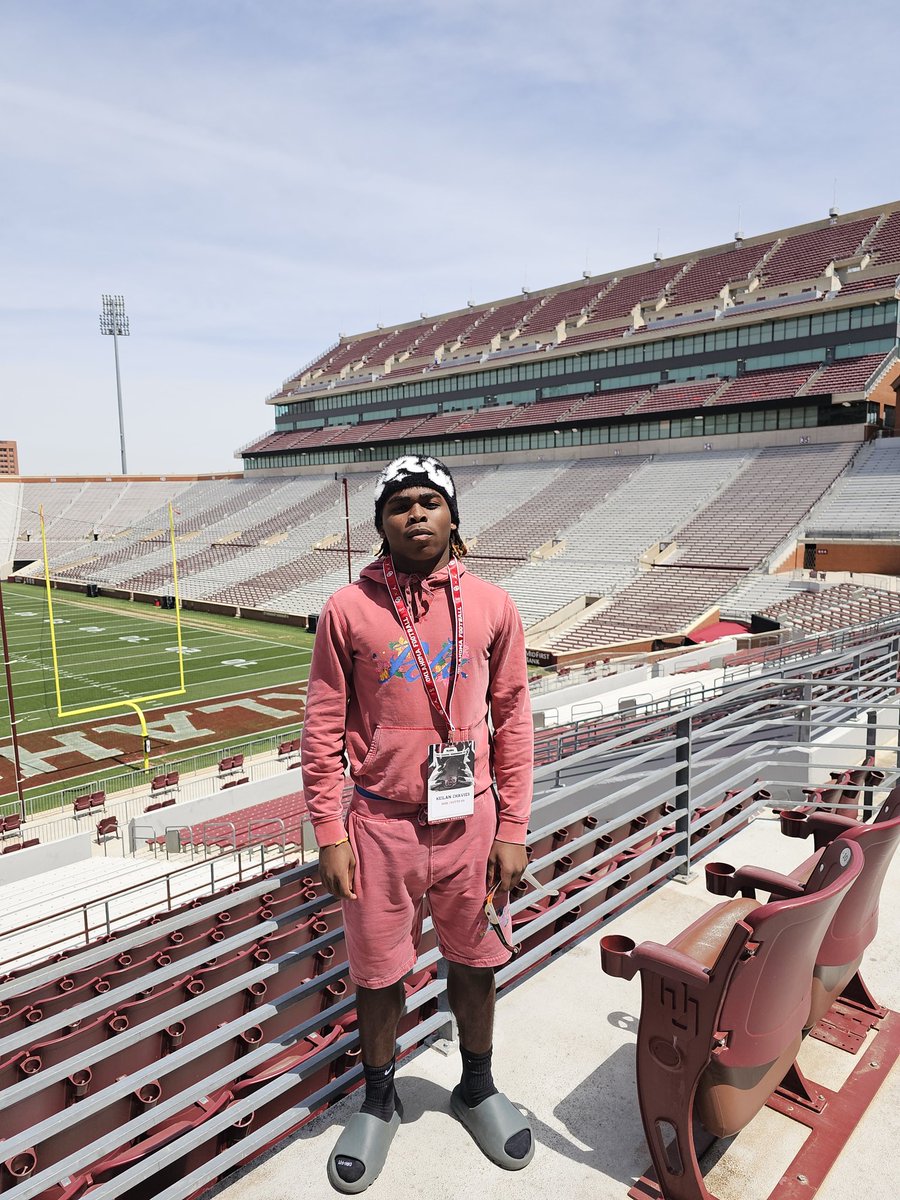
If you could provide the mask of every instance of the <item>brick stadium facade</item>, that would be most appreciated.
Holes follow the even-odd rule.
[[[0,475],[19,475],[17,448],[17,442],[8,440],[6,441],[0,441]]]

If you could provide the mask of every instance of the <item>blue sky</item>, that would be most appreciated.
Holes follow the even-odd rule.
[[[122,346],[129,468],[152,473],[234,469],[233,450],[273,425],[263,397],[344,332],[352,332],[544,286],[648,260],[658,242],[665,256],[729,240],[740,218],[747,236],[826,215],[835,179],[842,212],[900,198],[891,85],[896,71],[895,3],[761,0],[751,4],[664,0],[569,0],[564,6],[530,0],[140,0],[3,0],[0,4],[0,204],[4,242],[0,287],[0,436],[17,438],[24,473],[112,472],[119,466],[112,345],[97,327],[101,292],[124,293],[133,334]]]

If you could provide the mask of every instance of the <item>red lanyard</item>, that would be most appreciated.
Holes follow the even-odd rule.
[[[449,680],[446,705],[441,701],[431,667],[404,599],[397,577],[392,558],[388,556],[383,559],[384,578],[397,616],[403,629],[419,670],[429,701],[436,712],[444,718],[452,735],[454,728],[450,713],[453,691],[461,669],[462,650],[464,643],[464,620],[459,568],[455,559],[451,558],[448,567],[453,605],[454,635],[452,650],[452,669]]]

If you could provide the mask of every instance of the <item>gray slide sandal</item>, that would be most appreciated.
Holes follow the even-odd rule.
[[[329,1157],[327,1167],[328,1180],[337,1191],[346,1194],[357,1194],[363,1191],[375,1181],[383,1168],[391,1143],[402,1119],[402,1107],[398,1107],[390,1121],[385,1122],[378,1117],[369,1114],[357,1113],[351,1117]],[[349,1182],[341,1178],[337,1170],[337,1164],[339,1159],[353,1159],[364,1164],[364,1172],[357,1180]]]
[[[464,1102],[458,1085],[451,1094],[451,1111],[468,1130],[485,1155],[497,1165],[507,1170],[520,1170],[529,1164],[534,1154],[534,1139],[529,1122],[503,1093],[496,1093],[472,1108]],[[511,1137],[526,1130],[531,1134],[530,1146],[527,1153],[520,1159],[507,1154],[505,1147]]]

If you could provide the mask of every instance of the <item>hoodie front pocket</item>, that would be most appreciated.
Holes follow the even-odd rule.
[[[403,727],[376,725],[368,751],[356,772],[355,782],[385,798],[403,803],[420,804],[425,803],[428,748],[434,744],[440,744],[442,740],[439,733],[431,727]]]
[[[382,725],[376,724],[373,734],[371,743],[366,754],[359,767],[359,773],[362,774],[370,764],[377,753],[381,736]]]

